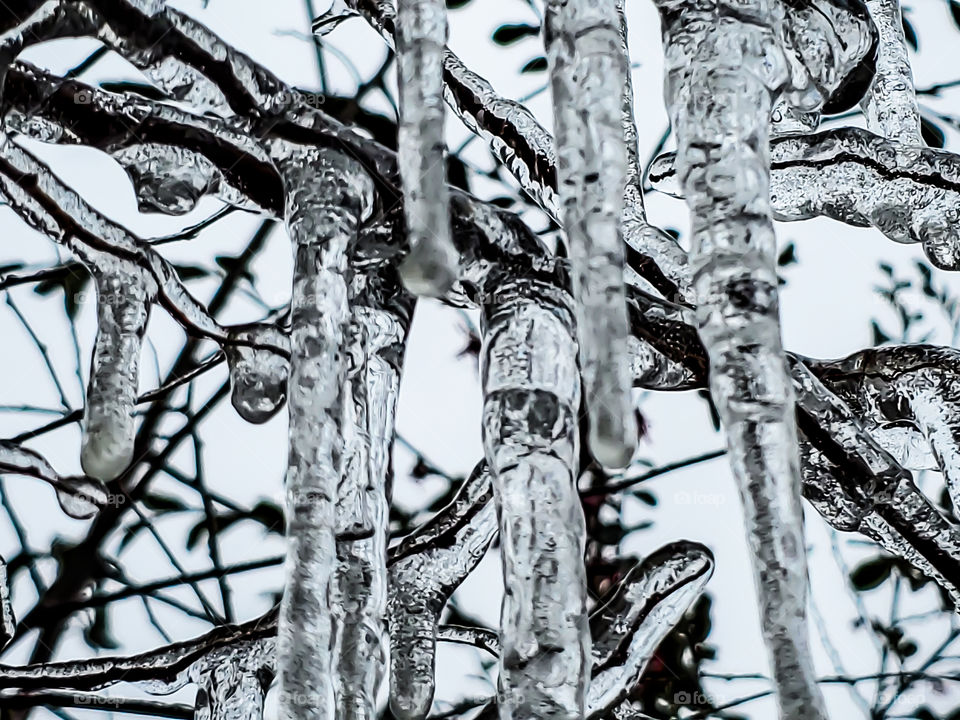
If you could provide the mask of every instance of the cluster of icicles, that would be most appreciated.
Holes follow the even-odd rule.
[[[157,303],[225,348],[235,409],[249,422],[265,422],[286,403],[290,421],[286,504],[288,545],[285,592],[278,612],[257,623],[169,649],[145,663],[165,677],[142,680],[155,693],[197,683],[197,718],[260,718],[265,691],[275,674],[282,719],[376,718],[378,692],[389,667],[391,712],[401,720],[423,720],[433,703],[436,641],[470,643],[500,656],[499,694],[489,702],[504,720],[598,718],[610,713],[631,692],[658,644],[701,592],[713,569],[709,550],[690,543],[674,543],[646,557],[589,613],[584,566],[584,520],[578,493],[581,405],[587,408],[588,452],[608,470],[629,465],[638,434],[630,385],[685,386],[693,372],[631,336],[631,312],[667,327],[694,323],[709,360],[709,383],[725,426],[734,474],[741,488],[773,678],[784,720],[826,717],[807,648],[801,488],[834,527],[862,532],[955,589],[957,534],[925,503],[901,467],[944,466],[953,497],[960,495],[960,370],[949,353],[938,370],[929,347],[887,358],[880,351],[821,365],[784,354],[779,331],[774,220],[828,215],[848,223],[873,225],[898,241],[920,241],[938,267],[960,267],[960,167],[953,156],[920,147],[919,119],[896,0],[770,0],[656,0],[663,21],[667,103],[679,149],[648,169],[650,182],[687,199],[693,225],[689,258],[644,218],[623,10],[614,0],[547,0],[544,35],[554,101],[555,144],[520,106],[498,98],[446,48],[446,10],[442,0],[400,0],[396,9],[380,3],[376,24],[395,39],[400,83],[399,168],[409,251],[397,270],[411,294],[444,297],[462,276],[462,258],[451,233],[452,197],[445,178],[444,99],[460,109],[467,94],[523,130],[520,143],[491,137],[479,115],[464,120],[491,144],[524,187],[563,226],[572,295],[536,274],[503,278],[483,309],[483,439],[485,458],[448,508],[388,550],[390,448],[411,296],[389,298],[354,251],[378,204],[375,181],[364,165],[338,150],[306,147],[275,135],[259,145],[234,128],[218,130],[213,116],[230,116],[228,102],[210,78],[126,40],[121,32],[102,33],[171,96],[210,112],[208,119],[165,108],[166,117],[211,134],[279,173],[295,263],[290,309],[279,321],[223,328],[182,288],[173,269],[154,249],[96,213],[27,152],[6,138],[0,146],[0,189],[11,206],[38,229],[64,244],[88,267],[98,294],[98,330],[83,418],[82,478],[61,477],[36,452],[0,443],[0,471],[38,477],[54,486],[67,513],[87,518],[109,499],[108,487],[128,470],[134,457],[139,356],[151,306]],[[137,144],[110,151],[131,177],[142,208],[176,215],[210,192],[233,204],[251,204],[210,161],[193,152]],[[499,634],[439,625],[445,603],[482,557],[498,531],[506,590]],[[116,668],[146,662],[132,659],[0,671],[0,689],[49,683],[84,691],[108,686]],[[266,109],[281,92],[264,73],[160,0],[128,3],[139,12],[164,20],[215,56],[230,57]],[[648,308],[625,280],[626,249],[653,255],[677,294]],[[813,433],[825,433],[881,483],[871,498],[845,481],[835,459],[812,448]],[[822,114],[843,110],[862,101],[869,132],[847,129],[812,135]],[[48,141],[70,141],[71,129],[11,111],[9,126]],[[918,551],[897,532],[918,527],[941,553]],[[15,632],[4,583],[0,581],[1,639]],[[36,8],[36,26],[56,27],[60,3]],[[89,0],[92,14],[71,16],[64,34],[76,33],[99,9]],[[539,182],[533,162],[556,166],[555,183]],[[510,229],[491,216],[504,247],[520,247]],[[863,443],[859,417],[875,418]],[[815,423],[797,426],[795,407]]]

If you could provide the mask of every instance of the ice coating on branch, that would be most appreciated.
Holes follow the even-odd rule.
[[[607,0],[552,0],[547,3],[544,34],[551,76],[558,162],[558,187],[564,228],[571,263],[581,367],[589,417],[589,442],[592,455],[605,466],[624,468],[632,457],[638,434],[631,391],[627,341],[629,333],[625,298],[621,220],[627,175],[627,151],[622,122],[622,98],[629,68],[621,46],[620,21],[615,4]]]
[[[282,331],[274,324],[264,324],[237,327],[230,330],[231,342],[223,346],[228,361],[231,385],[231,403],[243,420],[256,424],[266,422],[276,413],[286,400],[290,363],[285,357],[271,350],[254,346],[261,343],[268,343],[275,346],[282,346],[285,342]]]
[[[582,719],[590,665],[590,641],[586,610],[587,595],[584,565],[584,518],[576,487],[579,453],[578,416],[580,393],[572,315],[560,296],[548,286],[519,280],[499,287],[496,304],[485,307],[481,374],[484,394],[483,437],[498,507],[505,593],[501,610],[500,713],[502,719],[546,717],[573,720]]]
[[[450,237],[446,180],[443,89],[443,56],[447,35],[446,5],[443,0],[399,0],[396,21],[396,47],[398,67],[399,99],[398,155],[404,196],[404,213],[411,250],[401,265],[400,271],[405,285],[414,293],[438,297],[448,290],[456,278],[458,256]]]
[[[916,345],[866,350],[839,361],[821,364],[820,373],[836,388],[838,393],[864,416],[872,418],[877,425],[892,423],[909,423],[916,427],[926,440],[939,468],[942,472],[952,500],[960,506],[960,353],[950,348]]]
[[[601,717],[627,696],[637,682],[659,645],[703,591],[713,572],[713,556],[705,546],[689,542],[677,542],[659,549],[630,570],[618,586],[601,601],[590,617],[592,641],[593,676],[587,698],[587,717]]]
[[[39,453],[6,441],[0,441],[0,473],[18,474],[43,480],[55,488],[59,504],[66,514],[76,519],[86,519],[93,516],[107,501],[107,491],[102,482],[93,478],[79,477],[66,477],[59,475],[49,463]]]
[[[921,432],[911,424],[895,422],[885,425],[874,427],[869,430],[871,435],[881,447],[892,455],[901,466],[908,470],[931,470],[938,469],[937,461],[929,444]]]
[[[332,610],[330,603],[331,579],[336,567],[336,516],[337,487],[342,470],[344,447],[342,421],[347,365],[347,336],[349,321],[347,247],[357,238],[358,223],[369,214],[372,203],[372,182],[357,162],[333,151],[308,151],[304,148],[279,146],[275,149],[287,189],[286,223],[295,251],[291,314],[291,369],[288,383],[289,441],[288,473],[286,483],[287,552],[285,588],[279,617],[278,648],[279,713],[282,720],[331,720],[335,717]]]
[[[7,566],[4,558],[0,555],[0,651],[14,638],[16,626],[16,621],[12,606],[7,571]]]
[[[272,658],[266,654],[273,651],[274,642],[260,640],[237,643],[231,647],[212,652],[191,666],[187,673],[188,678],[197,685],[194,720],[262,720],[264,699],[272,678]]]
[[[903,26],[900,0],[866,0],[872,18],[878,29],[879,39],[875,76],[869,90],[861,102],[868,130],[894,141],[908,145],[923,146],[919,112]]]
[[[152,279],[136,265],[118,260],[114,255],[85,248],[78,254],[93,276],[96,289],[97,333],[91,365],[82,425],[81,464],[86,475],[104,481],[113,480],[125,470],[133,458],[135,431],[134,413],[139,385],[140,355],[151,304],[156,293],[156,286]]]
[[[337,565],[332,581],[330,594],[333,616],[337,718],[344,720],[376,720],[378,690],[386,669],[387,560],[386,554],[389,514],[390,449],[394,432],[394,419],[400,379],[398,361],[402,357],[405,327],[394,313],[376,307],[374,303],[360,305],[362,298],[354,302],[350,331],[349,355],[351,360],[345,387],[344,424],[345,462],[337,491]]]
[[[842,128],[811,135],[792,135],[776,139],[771,145],[771,171],[770,198],[774,216],[777,220],[792,221],[824,216],[855,226],[874,226],[892,240],[905,243],[922,242],[926,254],[937,267],[947,270],[960,270],[960,160],[954,154],[939,150],[902,145],[858,128]],[[658,157],[648,170],[648,179],[656,189],[674,196],[682,196],[675,166],[675,154],[669,153]]]
[[[821,115],[819,111],[805,111],[797,108],[785,98],[781,98],[774,105],[771,115],[771,136],[776,137],[791,134],[808,134],[816,131],[820,123]]]
[[[390,710],[398,720],[423,720],[430,709],[435,689],[435,651],[440,613],[453,592],[481,560],[496,532],[497,518],[491,492],[490,474],[485,466],[481,464],[463,484],[451,503],[390,551],[389,592],[389,628],[391,651]]]
[[[774,0],[763,0],[733,9],[721,3],[657,0],[663,26],[666,71],[665,95],[678,145],[676,174],[690,208],[692,239],[690,262],[698,304],[699,333],[709,356],[711,392],[725,426],[730,460],[742,497],[749,544],[751,548],[764,638],[769,652],[782,720],[826,718],[809,651],[806,618],[806,572],[793,393],[780,340],[775,243],[769,198],[769,129],[772,100],[781,93],[802,110],[817,110],[856,62],[857,35],[837,39],[833,26],[846,18],[800,4],[789,5],[804,22],[795,23],[804,30],[795,34],[784,7]]]
[[[146,14],[151,15],[157,14],[165,9],[166,0],[128,0],[132,5]]]

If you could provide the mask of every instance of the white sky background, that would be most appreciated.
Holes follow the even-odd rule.
[[[708,588],[714,599],[711,642],[719,656],[704,667],[717,674],[766,672],[737,493],[724,459],[663,476],[645,485],[661,501],[655,509],[629,498],[623,502],[626,524],[652,519],[653,527],[628,537],[623,551],[641,555],[682,537],[706,543],[716,554],[717,570]],[[787,268],[782,303],[785,346],[806,356],[837,357],[872,344],[871,317],[890,330],[897,327],[893,314],[872,289],[883,279],[876,266],[882,259],[913,278],[912,263],[923,256],[918,246],[897,246],[873,230],[859,230],[822,220],[777,226],[781,245],[794,240],[800,262]],[[456,359],[465,342],[461,312],[424,301],[418,308],[406,360],[398,418],[399,432],[438,466],[451,473],[467,474],[480,458],[480,391],[472,358]],[[319,78],[303,0],[211,0],[205,10],[199,0],[181,0],[168,3],[193,15],[294,86],[315,90]],[[208,484],[246,506],[266,497],[280,503],[286,448],[284,411],[263,427],[248,425],[224,402],[202,426]],[[880,652],[872,631],[850,625],[857,614],[831,546],[831,535],[813,510],[807,507],[813,597],[833,647],[827,650],[815,630],[813,644],[819,673],[861,675],[877,672]],[[538,21],[524,0],[476,0],[450,14],[451,48],[504,94],[518,99],[542,87],[546,73],[519,75],[517,70],[543,50],[535,37],[503,49],[490,42],[491,33],[502,23]],[[144,237],[167,235],[208,216],[219,204],[207,199],[189,216],[178,218],[138,214],[131,186],[117,164],[95,150],[27,144],[96,207]],[[704,403],[692,393],[638,395],[650,429],[638,456],[656,466],[722,446],[722,436],[713,431]],[[651,0],[629,0],[628,12],[641,157],[647,158],[668,124],[662,100],[659,22]],[[0,405],[33,404],[57,409],[60,400],[32,343],[8,306],[0,306]],[[921,51],[912,58],[918,87],[955,80],[960,70],[953,58],[960,37],[942,0],[914,0],[908,13],[920,37]],[[41,298],[24,285],[9,293],[48,347],[72,407],[82,407],[82,392],[59,294]],[[49,488],[34,480],[11,477],[3,481],[35,550],[47,550],[56,537],[78,539],[89,524],[63,517]],[[238,253],[260,221],[238,212],[193,241],[164,246],[163,254],[172,261],[214,267],[212,257]],[[440,646],[437,702],[489,692],[475,651]],[[292,258],[283,231],[278,227],[252,267],[266,302],[275,305],[288,299]],[[45,266],[56,263],[56,247],[25,227],[8,209],[0,208],[4,239],[0,247],[0,266],[15,261]],[[494,552],[457,592],[460,608],[496,627],[502,579]],[[385,53],[383,42],[360,18],[347,21],[324,40],[350,58],[364,77],[378,67]],[[152,315],[142,374],[143,390],[157,386],[156,365],[167,371],[184,333],[157,308]],[[114,606],[113,630],[125,654],[165,644],[135,599]],[[281,581],[278,569],[232,577],[238,619],[250,619],[268,609]],[[223,533],[224,564],[282,553],[282,541],[248,525]],[[142,582],[177,574],[151,537],[144,532],[121,555],[129,575]],[[79,473],[79,429],[74,425],[30,442],[62,473]],[[156,524],[187,570],[207,569],[206,543],[187,553],[182,541],[199,514],[164,515]],[[411,507],[427,505],[424,496],[442,488],[432,480],[416,483],[406,477],[414,456],[399,445],[395,454],[395,502]],[[81,60],[97,45],[73,40],[31,50],[25,57],[60,73]],[[907,625],[921,649],[905,667],[914,669],[949,632],[948,618]],[[652,222],[686,231],[684,203],[654,193],[647,200]],[[162,604],[150,605],[173,639],[187,639],[209,628]],[[706,682],[715,705],[766,689],[765,681]],[[127,63],[111,55],[83,77],[88,83],[140,77]],[[867,717],[846,686],[825,688],[834,718]],[[905,712],[921,702],[943,710],[960,704],[958,686],[947,684],[943,696],[913,692],[901,701]],[[0,411],[0,438],[46,423],[53,417]],[[327,70],[334,90],[352,95],[356,80],[334,53],[326,53]],[[238,296],[221,318],[229,323],[257,320],[264,314],[256,303]],[[79,619],[60,644],[59,660],[89,655]],[[891,603],[890,586],[860,595],[870,616],[886,621]],[[83,308],[80,324],[84,381],[95,329],[93,305]],[[933,590],[903,592],[903,615],[935,608]],[[20,616],[36,600],[28,579],[22,574],[13,591]],[[8,558],[19,546],[7,519],[0,513],[0,553]],[[198,497],[166,477],[153,487],[199,507]],[[774,718],[773,702],[761,699],[734,710],[754,718]],[[839,539],[844,560],[851,566],[877,552]],[[528,102],[546,127],[552,126],[548,90]],[[198,397],[205,397],[223,382],[224,368],[196,382]],[[196,297],[208,301],[215,283],[200,279],[187,285]],[[450,116],[448,145],[456,148],[469,134]],[[25,662],[33,637],[5,654],[6,663]],[[486,169],[490,159],[475,140],[465,158]],[[938,109],[960,111],[960,89],[935,102]],[[173,464],[192,474],[193,456],[187,443]],[[960,295],[960,279],[939,272],[934,281]],[[473,185],[480,196],[503,195],[502,187],[490,182]],[[197,605],[189,590],[178,590],[169,596]],[[948,149],[960,151],[957,133],[947,132]],[[858,688],[872,702],[874,686],[864,682]],[[210,598],[218,598],[213,581],[202,585]],[[73,716],[104,717],[104,713],[70,711]],[[924,487],[938,489],[940,480],[931,476]],[[951,341],[941,324],[937,342]],[[117,694],[134,695],[137,690],[122,686]],[[54,565],[41,563],[51,581]],[[934,669],[956,670],[956,663]]]

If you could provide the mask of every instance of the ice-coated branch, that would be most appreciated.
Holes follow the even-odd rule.
[[[351,300],[352,307],[347,353],[353,360],[347,372],[344,407],[344,464],[337,490],[336,523],[336,565],[331,582],[330,602],[333,608],[334,671],[337,718],[345,720],[376,720],[378,690],[386,670],[387,599],[388,595],[387,546],[389,510],[390,459],[404,342],[409,321],[409,307],[400,315],[383,307],[386,299],[378,288],[373,287]]]
[[[549,286],[519,280],[502,285],[494,302],[485,307],[481,375],[484,395],[483,430],[485,453],[492,472],[498,510],[505,593],[501,611],[500,710],[503,720],[540,717],[576,720],[583,716],[590,662],[586,603],[587,595],[584,564],[584,516],[576,490],[579,454],[578,411],[580,403],[580,382],[576,364],[577,350],[570,305]]]
[[[920,122],[920,116],[904,32],[900,0],[866,0],[872,19],[878,30],[879,40],[874,79],[861,104],[866,120],[868,130],[896,142],[919,147],[923,145]]]
[[[713,572],[714,562],[711,552],[704,546],[689,542],[677,542],[660,548],[631,569],[616,588],[600,601],[590,616],[592,642],[592,678],[587,699],[586,718],[602,718],[627,696],[638,681],[657,648],[703,591]]]
[[[8,643],[14,638],[16,627],[16,619],[13,610],[10,594],[10,590],[6,563],[3,557],[0,555],[0,650],[3,650]]]
[[[7,441],[0,441],[0,473],[6,473],[32,477],[46,482],[55,489],[58,501],[65,513],[76,519],[85,519],[94,516],[100,507],[106,504],[108,497],[107,488],[97,479],[81,477],[65,477],[56,472],[46,459],[36,452]]]
[[[623,468],[630,460],[638,437],[628,371],[627,348],[628,325],[623,274],[624,267],[621,220],[627,175],[627,149],[622,120],[623,96],[629,69],[620,34],[620,22],[615,3],[553,0],[547,3],[544,34],[552,87],[558,161],[558,187],[567,246],[569,251],[582,376],[589,419],[589,450],[605,466]]]
[[[941,150],[903,145],[858,128],[841,128],[810,135],[792,135],[776,139],[771,144],[770,168],[771,172],[770,198],[774,216],[778,220],[793,221],[825,216],[855,226],[872,226],[897,242],[922,242],[926,254],[937,267],[947,270],[960,270],[960,155]],[[675,154],[660,156],[650,167],[647,177],[657,189],[675,196],[681,195],[675,167]]]
[[[875,348],[859,352],[838,361],[816,363],[815,370],[859,415],[872,421],[871,431],[887,424],[903,421],[914,425],[926,440],[944,477],[952,501],[960,503],[960,354],[955,349],[921,345]]]
[[[335,716],[334,627],[330,597],[336,565],[337,489],[344,462],[344,413],[349,323],[347,251],[357,237],[359,223],[372,212],[373,184],[359,163],[339,153],[278,144],[273,148],[287,188],[287,225],[295,254],[291,312],[291,364],[287,395],[290,432],[286,486],[287,556],[284,593],[279,616],[278,649],[279,713],[283,720],[332,720]]]
[[[194,333],[224,344],[246,341],[233,338],[184,287],[172,265],[144,241],[90,207],[78,194],[60,181],[48,167],[10,139],[5,136],[0,143],[0,190],[12,208],[26,223],[79,255],[86,252],[93,256],[108,258],[110,263],[121,261],[138,266],[139,270],[147,273],[157,286],[157,302],[182,325]],[[255,342],[283,356],[290,355],[286,342],[269,345],[269,338],[258,338]]]
[[[444,606],[454,591],[482,559],[497,530],[497,519],[492,496],[490,472],[485,464],[480,464],[462,485],[453,501],[430,520],[390,550],[389,623],[391,653],[390,710],[400,720],[423,720],[429,712],[435,690],[435,658],[439,619]]]
[[[399,99],[398,157],[404,194],[404,211],[411,250],[401,266],[401,274],[408,289],[419,294],[439,296],[446,292],[455,280],[458,257],[450,238],[446,178],[446,160],[444,136],[443,57],[447,34],[446,6],[443,0],[398,0],[396,46],[398,69]]]

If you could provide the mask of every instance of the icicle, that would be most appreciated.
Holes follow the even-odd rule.
[[[119,476],[129,465],[133,458],[135,433],[134,412],[139,384],[140,355],[151,304],[156,294],[156,283],[136,265],[118,259],[112,255],[84,248],[79,254],[93,277],[96,288],[97,315],[98,329],[91,366],[82,426],[81,464],[86,475],[108,482]]]
[[[774,216],[777,220],[792,221],[824,216],[855,226],[873,226],[896,242],[923,242],[925,253],[937,267],[947,270],[960,270],[960,158],[949,152],[900,145],[858,128],[841,128],[822,132],[815,135],[791,135],[776,139],[771,145],[771,170],[770,199]],[[674,165],[676,155],[670,152],[659,157],[648,169],[648,180],[658,190],[677,197],[682,195]]]
[[[391,653],[390,708],[397,720],[423,720],[430,710],[435,686],[435,651],[440,613],[453,592],[480,561],[496,532],[497,520],[494,505],[491,501],[490,474],[485,466],[479,466],[463,484],[452,502],[427,523],[390,551],[389,622]]]
[[[399,269],[404,283],[412,292],[438,297],[448,290],[456,278],[458,255],[451,241],[448,211],[444,133],[443,76],[443,56],[447,35],[446,8],[444,0],[399,0],[396,21],[396,45],[400,94],[400,119],[398,131],[398,153],[404,197],[404,212],[411,250]]]
[[[332,720],[334,716],[333,642],[329,593],[336,562],[334,510],[343,454],[342,420],[347,363],[346,334],[349,321],[347,263],[347,248],[356,239],[358,223],[372,211],[372,182],[357,162],[333,151],[314,151],[278,146],[278,161],[287,189],[286,224],[295,248],[290,334],[292,354],[287,403],[290,419],[288,473],[286,483],[288,552],[285,569],[286,581],[279,619],[278,644],[279,711],[281,720]]]
[[[621,47],[620,24],[614,3],[549,0],[545,20],[545,43],[550,64],[557,145],[560,201],[563,209],[563,223],[569,250],[576,307],[580,359],[589,416],[590,451],[605,466],[623,468],[629,463],[639,434],[634,413],[627,355],[628,325],[624,284],[621,220],[627,171],[627,153],[621,120],[621,102],[628,69]]]
[[[0,557],[0,650],[3,650],[8,643],[15,637],[16,621],[13,610],[10,595],[9,582],[7,572],[7,566],[3,557]]]
[[[730,460],[741,492],[766,645],[769,651],[782,720],[826,718],[809,651],[806,621],[806,573],[793,393],[780,340],[777,291],[776,248],[769,202],[769,124],[773,94],[783,88],[794,102],[816,103],[825,99],[814,88],[816,81],[807,76],[808,85],[787,85],[798,80],[778,37],[784,26],[784,8],[775,2],[761,2],[744,10],[747,15],[729,14],[723,4],[657,0],[662,19],[666,65],[665,95],[678,145],[677,173],[691,212],[692,235],[691,268],[697,295],[700,336],[709,355],[711,392],[725,426]],[[808,68],[815,79],[832,71],[821,68]]]
[[[485,453],[492,472],[500,522],[500,541],[505,591],[501,615],[501,686],[500,715],[504,720],[541,717],[575,720],[582,718],[590,664],[584,564],[584,518],[576,488],[578,473],[578,416],[580,394],[572,316],[554,289],[532,282],[518,281],[500,286],[496,305],[487,307],[481,360],[484,397],[483,430]]]
[[[900,0],[865,0],[879,33],[879,41],[875,75],[869,90],[861,102],[868,130],[891,140],[909,145],[919,146],[923,144],[920,127],[920,118],[901,14]]]
[[[347,376],[344,429],[345,441],[345,464],[338,489],[337,506],[337,566],[331,585],[335,655],[335,677],[338,720],[375,720],[377,695],[385,671],[386,655],[387,566],[386,553],[389,513],[390,448],[394,433],[394,418],[400,379],[398,363],[403,351],[405,328],[395,314],[375,307],[354,304],[349,355],[353,360]]]
[[[714,565],[712,554],[706,547],[694,543],[678,542],[661,548],[632,569],[615,589],[589,617],[593,643],[593,676],[587,698],[587,718],[602,717],[630,693],[659,645],[703,591],[712,574]]]
[[[288,359],[269,349],[238,343],[267,343],[279,347],[286,341],[281,330],[274,324],[265,324],[230,328],[231,342],[223,346],[229,364],[232,405],[241,417],[248,422],[259,424],[267,421],[276,413],[285,401],[290,367]]]
[[[261,641],[238,643],[224,651],[215,651],[190,667],[187,674],[190,680],[198,686],[195,704],[194,720],[262,720],[264,696],[272,678],[272,672],[268,669],[271,664],[270,659],[265,657],[264,646],[274,644]]]

